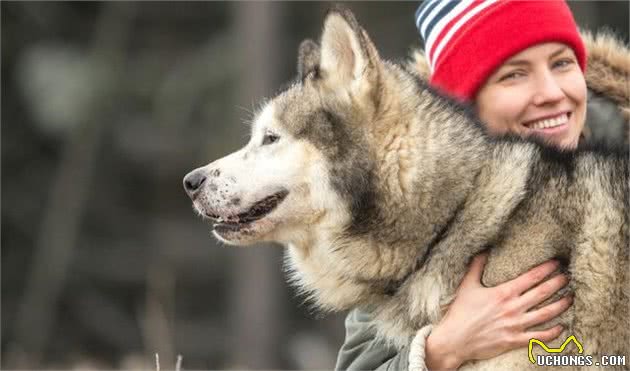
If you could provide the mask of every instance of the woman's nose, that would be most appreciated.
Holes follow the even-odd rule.
[[[557,77],[549,70],[538,74],[535,81],[535,89],[533,103],[536,105],[543,105],[551,103],[555,103],[561,100],[566,96],[562,88],[561,83]]]

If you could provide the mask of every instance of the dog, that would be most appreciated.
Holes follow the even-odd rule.
[[[349,10],[337,6],[327,14],[320,43],[305,39],[298,51],[298,80],[266,104],[256,115],[249,142],[242,149],[185,175],[184,186],[197,212],[212,224],[214,236],[228,245],[248,245],[271,240],[285,245],[291,281],[323,311],[341,311],[357,307],[371,310],[380,336],[400,347],[408,345],[419,329],[440,319],[444,307],[451,301],[472,257],[485,250],[490,251],[482,282],[489,287],[500,284],[551,258],[559,259],[572,277],[567,289],[574,293],[574,305],[557,319],[566,328],[562,335],[548,346],[559,346],[567,335],[576,335],[588,354],[627,354],[629,334],[629,241],[628,236],[629,170],[627,151],[581,150],[566,153],[520,137],[489,137],[470,109],[432,89],[412,66],[381,60],[374,44]],[[525,369],[534,367],[522,349],[503,354],[491,360],[467,362],[461,369]]]

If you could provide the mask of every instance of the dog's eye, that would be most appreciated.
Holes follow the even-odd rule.
[[[263,138],[263,140],[262,145],[266,145],[271,144],[279,140],[279,136],[276,135],[272,133],[267,133]]]

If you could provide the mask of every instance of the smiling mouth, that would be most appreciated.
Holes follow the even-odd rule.
[[[254,222],[263,218],[270,213],[285,199],[289,192],[285,190],[279,192],[267,197],[256,203],[249,209],[242,213],[235,215],[224,217],[208,213],[205,215],[213,221],[213,227],[216,232],[227,232],[240,230],[250,225]]]
[[[533,121],[527,122],[523,124],[526,128],[533,130],[541,130],[550,129],[562,126],[568,124],[571,116],[571,112],[567,112],[554,117]]]

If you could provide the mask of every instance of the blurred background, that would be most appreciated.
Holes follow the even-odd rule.
[[[154,369],[154,353],[159,353],[162,368],[174,369],[177,355],[183,355],[183,369],[331,369],[344,336],[343,314],[323,314],[306,304],[285,281],[280,246],[237,248],[219,245],[210,234],[210,227],[195,216],[181,185],[185,173],[239,148],[248,138],[247,122],[263,97],[270,97],[295,75],[297,47],[303,38],[318,38],[328,2],[19,2],[1,1],[2,48],[1,205],[2,369]],[[420,42],[412,19],[417,2],[352,2],[347,4],[371,35],[382,56],[402,61]],[[591,29],[609,28],[628,42],[628,1],[570,2],[580,26]]]

